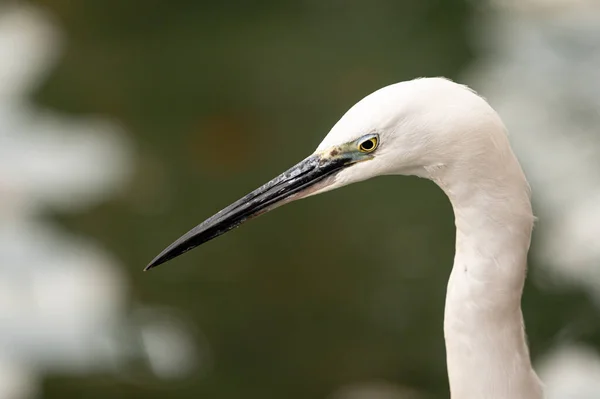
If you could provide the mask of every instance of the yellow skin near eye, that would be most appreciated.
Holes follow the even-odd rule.
[[[371,139],[366,140],[359,144],[359,149],[361,152],[368,153],[373,151],[377,148],[378,142],[377,138],[375,137],[369,138]],[[366,148],[365,146],[366,143]]]

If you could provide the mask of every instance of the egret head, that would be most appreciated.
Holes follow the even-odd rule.
[[[354,150],[356,159],[366,162],[356,162],[326,179],[318,193],[381,175],[395,174],[404,175],[415,175],[436,180],[435,172],[441,169],[451,170],[466,164],[471,166],[488,162],[472,160],[485,158],[496,152],[510,151],[505,129],[499,117],[486,101],[469,88],[444,78],[422,78],[390,85],[372,93],[353,106],[336,124],[318,147],[316,153],[328,154]],[[377,147],[371,152],[362,155],[356,151],[362,143],[370,141],[372,137],[376,137]]]
[[[256,190],[237,201],[194,228],[161,252],[146,268],[152,268],[173,258],[240,225],[250,219],[291,201],[295,200],[381,175],[394,174],[416,175],[436,180],[435,171],[442,169],[451,169],[474,157],[485,157],[490,146],[498,146],[498,140],[494,132],[503,132],[503,126],[497,115],[484,100],[466,87],[442,78],[425,78],[399,83],[385,87],[367,96],[352,107],[331,130],[312,155]]]

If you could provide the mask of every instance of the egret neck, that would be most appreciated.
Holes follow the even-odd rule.
[[[520,303],[525,279],[527,259],[534,219],[531,206],[529,186],[518,162],[508,148],[495,154],[488,154],[477,162],[478,168],[469,167],[473,162],[434,168],[430,176],[445,192],[451,201],[455,216],[456,232],[456,248],[454,264],[447,288],[444,328],[448,372],[452,399],[537,399],[543,397],[540,383],[531,365],[525,334]]]

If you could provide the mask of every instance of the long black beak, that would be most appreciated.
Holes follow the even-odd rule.
[[[319,182],[353,162],[351,157],[340,155],[332,157],[328,155],[317,154],[309,157],[254,191],[219,212],[191,230],[170,245],[151,261],[144,270],[148,270],[172,259],[190,250],[239,226],[246,221],[269,211],[292,200],[300,198]]]

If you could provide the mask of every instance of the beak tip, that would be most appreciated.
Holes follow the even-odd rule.
[[[152,263],[148,264],[143,270],[145,272],[150,270],[156,266]]]
[[[158,257],[151,261],[143,270],[144,272],[148,271],[165,262],[167,260],[163,260],[161,256],[158,256]]]
[[[176,241],[165,249],[152,260],[142,271],[148,271],[181,255],[198,245],[191,245],[189,241],[191,239],[187,236],[191,233],[189,231],[188,233]]]

